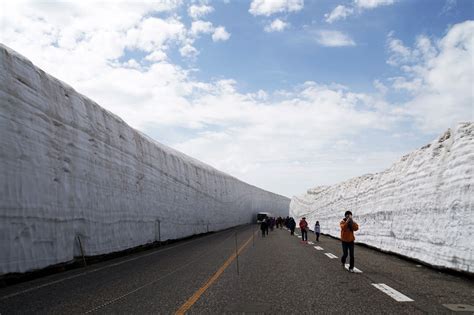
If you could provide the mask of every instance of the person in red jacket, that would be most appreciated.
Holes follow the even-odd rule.
[[[349,252],[350,259],[349,270],[351,272],[353,272],[354,265],[355,261],[354,256],[354,242],[355,238],[353,233],[359,229],[358,225],[352,218],[352,211],[345,211],[345,218],[340,222],[341,234],[342,247],[343,251],[343,255],[341,259],[342,266],[345,267],[345,262]]]
[[[307,236],[308,224],[304,217],[300,220],[299,225],[301,232],[302,236],[302,240],[303,242],[307,242]]]

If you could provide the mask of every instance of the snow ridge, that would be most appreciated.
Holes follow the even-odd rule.
[[[252,186],[168,147],[156,142],[130,127],[125,122],[62,82],[50,76],[7,47],[0,45],[0,254],[0,274],[28,271],[71,260],[80,255],[79,236],[86,255],[96,255],[118,251],[159,240],[175,239],[210,231],[215,231],[250,222],[257,211],[268,211],[278,215],[288,215],[290,199]]]
[[[356,241],[422,261],[435,266],[474,273],[473,247],[474,219],[474,123],[466,122],[449,129],[442,135],[431,143],[403,157],[388,169],[380,173],[361,176],[336,185],[309,189],[306,194],[292,198],[290,205],[290,215],[299,218],[306,215],[312,227],[316,220],[320,221],[322,232],[338,237],[340,233],[339,224],[346,210],[352,211],[361,228],[356,234]]]

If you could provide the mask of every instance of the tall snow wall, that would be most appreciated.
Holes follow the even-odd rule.
[[[80,254],[77,236],[80,237],[86,255],[96,255],[118,251],[159,240],[176,239],[209,231],[215,231],[250,222],[257,211],[267,211],[280,215],[288,215],[290,199],[252,186],[172,149],[156,142],[128,126],[124,121],[99,106],[91,100],[34,66],[31,62],[0,44],[0,274],[23,272],[69,261]]]
[[[339,224],[346,210],[352,211],[356,222],[360,224],[360,230],[355,233],[357,242],[364,243],[382,250],[400,254],[436,266],[473,273],[474,269],[473,247],[474,219],[474,124],[471,122],[459,124],[445,133],[438,139],[416,151],[404,156],[385,171],[354,178],[336,185],[309,189],[306,194],[292,198],[290,205],[290,215],[299,218],[306,216],[312,227],[316,220],[320,221],[322,232],[336,237],[340,236]]]

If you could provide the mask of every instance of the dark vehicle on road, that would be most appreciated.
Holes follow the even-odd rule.
[[[270,217],[270,213],[268,212],[258,212],[257,215],[257,223],[261,223],[264,219]]]

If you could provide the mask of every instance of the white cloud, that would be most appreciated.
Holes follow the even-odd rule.
[[[167,59],[167,57],[166,53],[160,50],[156,50],[158,51],[154,51],[145,57],[145,59],[149,61],[156,62],[163,61]]]
[[[390,5],[395,3],[397,1],[395,0],[354,0],[354,5],[359,8],[366,9],[372,9],[376,8],[380,6]]]
[[[397,76],[399,77],[395,77],[389,78],[389,80],[387,81],[391,82],[391,87],[398,91],[405,91],[413,93],[417,91],[419,91],[422,86],[422,79],[418,78],[410,79],[410,80],[405,77]]]
[[[348,16],[352,15],[354,13],[354,9],[343,5],[338,5],[331,13],[327,13],[324,15],[326,19],[326,22],[331,23],[338,20],[343,19],[344,19]]]
[[[229,39],[231,35],[231,34],[226,31],[225,28],[225,27],[220,26],[216,28],[215,28],[212,38],[214,42],[219,41],[225,41]]]
[[[385,84],[378,80],[374,80],[373,84],[376,89],[383,95],[387,94],[388,88]]]
[[[221,41],[225,41],[230,38],[231,34],[227,32],[223,26],[214,27],[211,22],[203,21],[200,20],[192,22],[190,33],[193,38],[199,37],[200,34],[212,34],[212,39],[214,42]],[[196,50],[188,44],[180,50],[183,56],[193,56],[193,57],[197,56],[197,50]],[[192,39],[188,41],[192,43]]]
[[[446,1],[441,11],[441,14],[447,14],[456,7],[457,3],[456,0],[446,0]]]
[[[255,94],[239,94],[231,83],[231,89],[216,89],[214,93],[206,93],[195,98],[193,117],[213,126],[218,126],[217,131],[206,130],[178,144],[176,148],[251,182],[265,182],[256,178],[276,172],[285,179],[283,181],[301,186],[294,181],[295,177],[302,178],[303,168],[310,174],[308,180],[319,167],[318,163],[337,164],[331,161],[333,155],[344,151],[343,141],[337,148],[327,149],[340,140],[348,141],[347,138],[369,128],[382,129],[390,127],[391,122],[384,118],[384,113],[374,110],[378,100],[367,95],[354,93],[340,88],[321,85],[314,82],[308,82],[285,92],[286,97],[275,101],[266,91],[259,91]],[[284,185],[277,190],[282,191],[285,184],[273,183],[274,187]],[[295,193],[295,188],[291,188],[286,188]],[[266,187],[270,188],[269,183],[264,183]]]
[[[185,26],[176,18],[161,19],[153,17],[149,17],[139,23],[137,27],[128,30],[126,38],[127,46],[131,48],[137,48],[149,52],[156,49],[159,49],[170,41],[175,41],[184,40],[186,31]]]
[[[390,64],[398,67],[402,70],[402,75],[391,79],[393,88],[408,91],[412,96],[411,100],[405,103],[403,109],[406,114],[411,116],[416,120],[419,127],[427,132],[440,132],[448,126],[459,121],[468,120],[474,120],[473,106],[474,102],[473,92],[474,88],[474,65],[472,60],[474,53],[474,21],[467,21],[453,26],[447,33],[445,37],[433,43],[427,36],[419,36],[413,48],[405,46],[391,34],[388,39],[388,48],[391,55],[389,59]]]
[[[304,0],[253,0],[250,6],[249,12],[253,15],[256,16],[260,15],[269,16],[276,13],[285,12],[293,12],[300,11],[304,6]]]
[[[196,57],[199,53],[199,52],[196,48],[189,44],[187,44],[180,48],[180,54],[184,57],[192,58]]]
[[[390,58],[387,61],[388,64],[395,66],[405,63],[409,62],[413,59],[412,53],[410,49],[404,45],[402,41],[393,37],[392,31],[389,35],[387,43],[389,50],[391,54]]]
[[[201,18],[210,13],[214,11],[214,8],[210,6],[206,5],[200,5],[202,6],[195,5],[191,5],[188,9],[188,14],[191,18],[196,20]]]
[[[126,68],[128,68],[140,70],[141,68],[141,66],[139,62],[138,62],[134,59],[130,59],[126,62],[122,63],[122,66]]]
[[[212,33],[214,32],[214,28],[211,22],[203,21],[199,20],[197,21],[193,21],[192,24],[191,29],[191,33],[195,36],[197,36],[202,33],[207,34]]]
[[[397,0],[354,0],[352,4],[348,5],[339,5],[331,12],[325,14],[325,22],[332,23],[339,20],[347,18],[347,17],[357,13],[361,14],[365,10],[371,10],[376,8],[380,6],[385,6],[394,4]]]
[[[268,94],[268,93],[263,90],[259,90],[255,93],[250,93],[249,96],[255,98],[253,99],[264,101],[268,100],[269,95]]]
[[[114,60],[119,58],[127,51],[139,51],[147,53],[145,61],[159,62],[166,59],[168,50],[178,48],[182,56],[188,58],[196,57],[200,52],[192,45],[196,38],[203,34],[213,34],[214,41],[228,39],[230,35],[223,27],[215,29],[212,23],[198,20],[193,22],[189,31],[174,12],[182,1],[164,0],[143,3],[87,2],[75,3],[65,2],[60,4],[52,5],[46,2],[24,1],[2,3],[2,22],[5,27],[0,34],[2,42],[12,42],[20,52],[27,54],[28,50],[37,49],[41,55],[48,53],[52,57],[60,58],[65,50],[69,51],[66,58],[87,59],[90,64],[97,63],[95,67],[100,67],[104,63],[118,64]],[[81,71],[85,77],[91,75],[90,71],[85,69]],[[158,17],[152,14],[157,12],[163,13]],[[31,41],[35,41],[35,49],[30,45]],[[200,12],[209,11],[201,8]]]
[[[287,28],[289,25],[289,24],[279,19],[275,19],[271,24],[267,25],[264,29],[266,32],[276,32],[274,31],[280,32]]]
[[[354,41],[347,35],[341,32],[332,30],[322,30],[315,33],[316,37],[315,38],[318,43],[324,46],[329,47],[355,46],[356,45]]]

